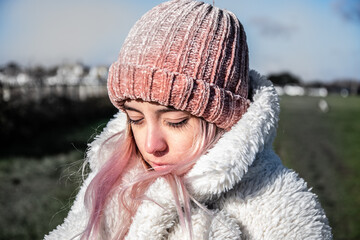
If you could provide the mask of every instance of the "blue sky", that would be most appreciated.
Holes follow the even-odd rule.
[[[316,80],[329,81],[346,78],[360,80],[360,1],[356,0],[254,0],[250,1],[240,0],[215,0],[215,6],[227,9],[235,13],[243,24],[247,33],[250,55],[250,67],[264,74],[275,73],[288,70],[305,81],[312,81]],[[128,31],[138,18],[148,10],[163,1],[135,0],[130,1],[118,0],[0,0],[0,66],[10,61],[14,61],[26,66],[33,66],[38,64],[49,66],[65,62],[81,62],[88,65],[108,65],[115,60]],[[212,3],[212,0],[204,2]]]

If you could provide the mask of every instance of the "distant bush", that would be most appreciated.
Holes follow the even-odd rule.
[[[283,72],[285,73],[274,74],[270,74],[268,77],[268,79],[272,81],[275,84],[273,85],[284,86],[288,84],[301,85],[301,79],[292,74],[287,72]]]
[[[95,119],[108,118],[114,114],[116,110],[111,104],[108,98],[92,98],[85,101],[75,101],[64,98],[46,98],[37,103],[29,102],[24,104],[0,103],[0,136],[1,134],[0,144],[5,147],[1,148],[0,155],[7,155],[21,152],[24,154],[43,154],[45,150],[52,152],[62,151],[65,149],[56,149],[61,147],[61,143],[53,145],[47,149],[42,146],[40,150],[36,143],[43,142],[43,138],[48,138],[47,141],[59,141],[57,134],[64,130],[76,128]]]

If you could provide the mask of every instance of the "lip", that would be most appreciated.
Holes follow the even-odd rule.
[[[152,168],[156,171],[159,170],[163,170],[168,168],[172,166],[171,164],[159,164],[152,162],[150,164]]]

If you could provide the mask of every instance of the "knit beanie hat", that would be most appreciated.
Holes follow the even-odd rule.
[[[130,31],[122,47],[117,61],[111,65],[108,77],[108,91],[111,102],[122,111],[125,100],[132,99],[137,99],[149,102],[155,102],[165,106],[171,106],[176,109],[186,111],[193,115],[215,124],[219,127],[228,130],[237,122],[246,111],[249,105],[248,94],[249,71],[248,60],[248,49],[244,29],[235,15],[229,11],[220,9],[209,4],[190,0],[173,0],[156,6],[140,18]]]

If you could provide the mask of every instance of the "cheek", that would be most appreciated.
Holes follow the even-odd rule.
[[[173,147],[172,149],[176,152],[180,154],[186,152],[191,152],[195,139],[199,131],[199,125],[194,125],[196,126],[192,126],[184,131],[174,132],[172,135],[172,139],[171,144]]]
[[[143,154],[145,141],[145,137],[144,137],[145,135],[141,133],[142,132],[136,130],[132,130],[133,135],[135,142],[136,145],[139,151]]]
[[[174,152],[184,152],[189,150],[193,145],[194,139],[194,135],[192,134],[177,134],[179,135],[174,134],[171,136],[174,136],[171,144],[173,148],[172,149],[176,151]]]

